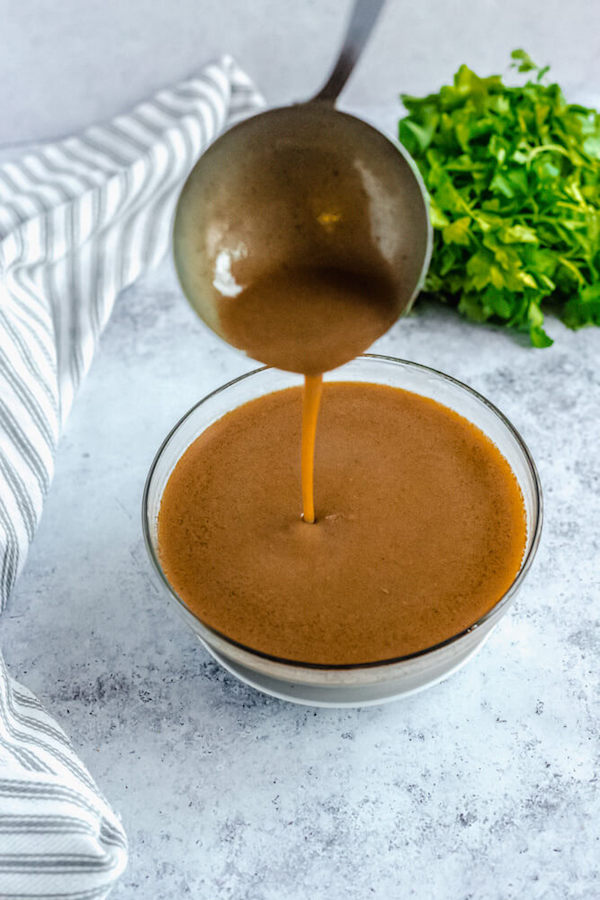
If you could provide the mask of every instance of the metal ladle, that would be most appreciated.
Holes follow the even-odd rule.
[[[426,192],[420,174],[405,149],[359,118],[336,110],[334,105],[372,31],[385,0],[355,0],[340,56],[326,84],[312,99],[296,105],[270,110],[242,121],[220,136],[196,163],[179,197],[174,226],[174,260],[183,291],[198,314],[217,334],[265,363],[306,373],[310,370],[271,355],[269,340],[250,346],[232,339],[224,324],[226,312],[237,299],[272,272],[308,270],[348,273],[367,284],[382,276],[392,285],[393,306],[390,320],[364,344],[342,358],[334,353],[325,369],[342,364],[362,350],[411,305],[424,279],[431,251],[431,233]],[[268,311],[256,317],[256,328],[269,327]],[[282,290],[281,303],[291,302]]]

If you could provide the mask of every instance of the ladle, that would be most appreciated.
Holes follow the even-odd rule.
[[[410,306],[424,278],[432,246],[426,194],[420,175],[405,149],[359,118],[336,110],[334,104],[356,63],[384,4],[383,0],[355,0],[338,61],[324,87],[309,101],[261,113],[236,125],[219,137],[196,163],[179,197],[174,226],[174,261],[185,295],[202,319],[221,337],[264,363],[311,376],[339,366],[362,352]]]

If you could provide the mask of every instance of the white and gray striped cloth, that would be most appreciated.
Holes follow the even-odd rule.
[[[96,342],[110,314],[117,293],[163,257],[168,246],[172,210],[184,178],[201,151],[226,125],[259,109],[263,101],[247,77],[228,56],[171,90],[162,91],[127,115],[37,150],[0,167],[0,610],[5,608],[34,534],[53,472],[53,459],[59,435],[77,389],[92,360]],[[11,679],[0,655],[0,899],[47,898],[89,899],[105,897],[127,864],[127,845],[124,829],[73,750],[67,737],[30,692]]]

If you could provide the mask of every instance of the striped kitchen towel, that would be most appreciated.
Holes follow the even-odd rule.
[[[0,610],[6,606],[37,526],[53,470],[53,459],[60,431],[119,291],[161,260],[168,248],[172,211],[183,180],[198,155],[226,125],[259,109],[264,102],[249,80],[227,56],[175,88],[161,92],[126,115],[40,149],[0,166]],[[127,846],[123,828],[74,752],[68,739],[31,693],[10,678],[0,656],[0,898],[104,898],[127,863]]]

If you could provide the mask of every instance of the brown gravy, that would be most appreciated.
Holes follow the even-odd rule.
[[[237,297],[223,300],[221,308],[221,328],[229,343],[246,351],[249,356],[274,367],[309,375],[317,375],[342,365],[362,353],[393,324],[398,315],[392,283],[382,277],[365,276],[341,270],[299,268],[270,274],[257,281]]]
[[[186,182],[178,205],[174,235],[175,265],[185,293],[201,317],[224,339],[264,363],[305,375],[305,388],[274,393],[235,410],[204,432],[178,462],[165,489],[159,515],[159,551],[165,574],[184,602],[208,625],[244,645],[280,658],[323,664],[370,662],[408,654],[438,643],[472,624],[504,594],[519,568],[525,541],[524,505],[515,477],[496,447],[473,425],[435,402],[400,390],[368,384],[327,383],[319,413],[321,375],[359,355],[408,308],[426,253],[428,231],[424,200],[408,166],[399,166],[397,149],[373,128],[316,102],[274,111],[241,122],[209,148]]]
[[[388,659],[422,650],[448,638],[473,624],[502,597],[519,569],[527,536],[523,499],[514,474],[494,444],[474,425],[435,401],[401,390],[377,385],[334,382],[324,386],[316,445],[316,526],[309,527],[299,518],[302,391],[296,388],[270,394],[234,410],[205,431],[179,460],[164,491],[158,521],[159,554],[166,576],[183,601],[204,623],[247,647],[288,660],[326,664],[352,664]]]

